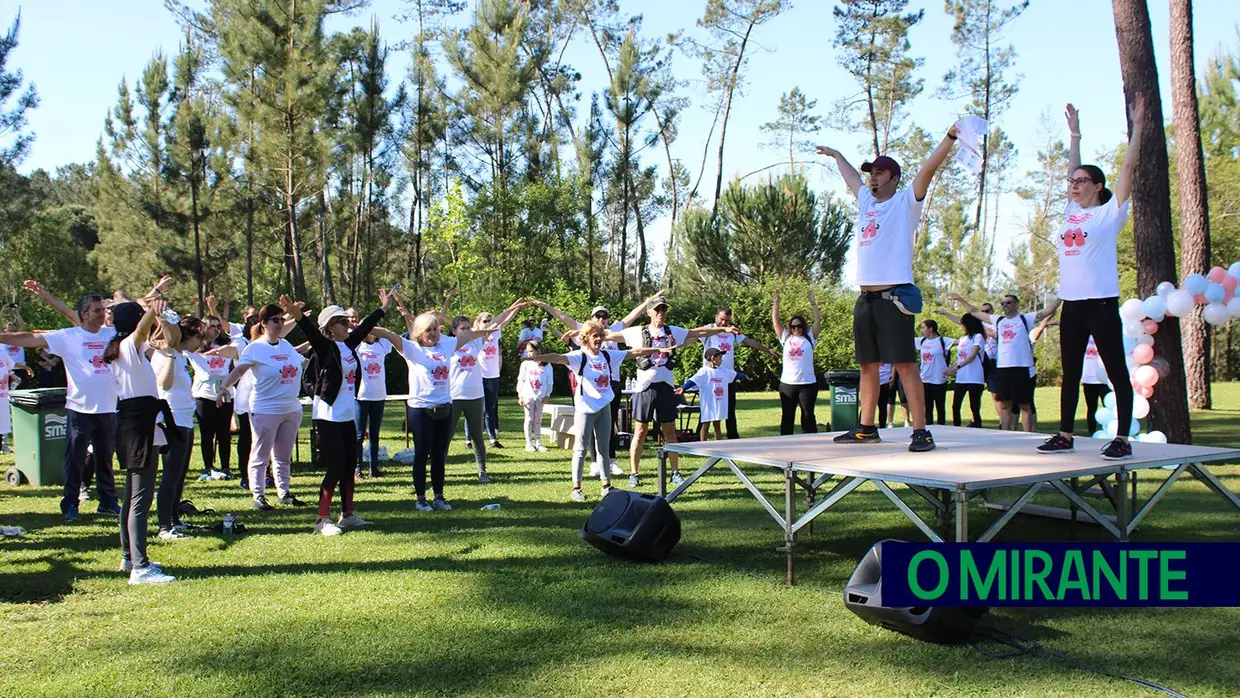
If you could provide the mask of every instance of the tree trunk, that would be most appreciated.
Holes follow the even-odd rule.
[[[1171,83],[1177,166],[1180,185],[1181,237],[1181,274],[1204,273],[1210,268],[1211,246],[1206,185],[1199,122],[1197,93],[1193,63],[1194,45],[1192,22],[1192,0],[1172,0],[1170,11]],[[1211,403],[1211,335],[1199,308],[1183,320],[1184,366],[1189,404],[1192,409],[1211,409]]]
[[[727,128],[734,91],[739,78],[739,72],[742,65],[749,37],[755,25],[752,20],[748,26],[739,46],[737,57],[730,76],[726,93],[720,133],[720,139],[717,151],[717,167],[715,192],[710,221],[712,228],[716,222],[718,213],[718,204],[722,190],[723,162]]]
[[[1146,113],[1140,162],[1137,168],[1132,198],[1138,295],[1144,297],[1155,294],[1155,286],[1163,280],[1176,281],[1175,254],[1171,222],[1168,162],[1160,94],[1148,9],[1144,0],[1113,0],[1113,9],[1126,103],[1130,103],[1137,92],[1144,93]],[[1179,320],[1169,317],[1162,323],[1154,346],[1156,353],[1168,362],[1173,369],[1158,383],[1151,401],[1150,427],[1164,432],[1171,443],[1191,444],[1191,429],[1184,376],[1178,369],[1184,365]]]
[[[329,220],[331,216],[331,212],[328,206],[326,194],[320,189],[318,196],[320,207],[320,217],[319,234],[322,271],[322,296],[324,305],[335,304],[335,293],[330,264],[330,247],[327,234]]]
[[[618,298],[622,301],[625,297],[627,250],[627,228],[630,198],[629,175],[630,163],[628,129],[626,125],[621,134],[622,141],[621,146],[622,151],[620,163],[621,171],[622,203],[620,222],[619,270]]]
[[[190,179],[191,199],[191,212],[194,237],[195,259],[194,266],[197,296],[197,314],[200,318],[204,315],[205,297],[205,282],[199,223],[198,200],[198,166],[192,163],[192,157],[191,161],[194,172]]]
[[[246,301],[248,305],[254,305],[253,272],[253,238],[254,216],[254,199],[247,191],[246,204],[246,228],[245,232],[246,248]],[[250,186],[249,182],[253,174],[252,169],[247,175],[247,190]]]
[[[991,98],[991,87],[993,78],[991,69],[990,34],[991,29],[989,11],[987,11],[987,28],[984,48],[985,56],[985,72],[983,100],[983,117],[987,122],[987,127],[983,133],[981,170],[979,175],[978,192],[978,197],[975,220],[977,228],[976,233],[984,235],[985,227],[984,211],[986,188],[986,180],[989,161],[989,129]]]
[[[634,288],[635,294],[635,298],[645,298],[644,288],[643,290],[644,279],[647,263],[647,250],[644,227],[640,203],[635,203],[634,209],[637,237],[639,244],[639,251],[637,267],[635,270]]]

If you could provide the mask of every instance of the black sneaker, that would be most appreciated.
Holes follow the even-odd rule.
[[[1055,434],[1040,445],[1036,449],[1038,453],[1044,454],[1074,453],[1074,439],[1064,437],[1062,434]]]
[[[925,429],[917,429],[913,431],[911,441],[908,450],[911,452],[927,452],[935,449],[936,445],[929,430]]]
[[[1127,441],[1117,438],[1109,443],[1103,450],[1101,455],[1104,460],[1113,461],[1131,459],[1133,456],[1131,444]]]
[[[252,504],[252,508],[259,511],[270,511],[275,508],[267,502],[265,496],[260,496],[253,499]]]
[[[296,507],[306,506],[305,503],[299,500],[290,493],[279,498],[278,503],[282,506],[298,506]]]
[[[847,432],[836,436],[833,440],[836,443],[880,443],[881,439],[876,426],[866,427],[858,424]]]
[[[504,448],[501,443],[497,440],[493,439],[490,443],[490,448],[502,450]]]

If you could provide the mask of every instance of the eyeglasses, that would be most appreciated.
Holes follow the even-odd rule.
[[[1083,185],[1087,183],[1094,183],[1092,179],[1088,177],[1084,177],[1082,178],[1070,178],[1067,180],[1070,185],[1074,186],[1079,184]]]
[[[264,321],[267,323],[284,324],[284,320],[282,316],[277,316]]]
[[[1014,300],[1004,300],[1000,302],[1003,305],[1009,305],[1014,304],[1017,302]]]

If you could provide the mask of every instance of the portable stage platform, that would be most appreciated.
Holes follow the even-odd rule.
[[[665,445],[658,453],[658,494],[673,502],[700,477],[720,464],[728,467],[784,531],[788,582],[792,585],[796,533],[866,482],[872,483],[933,542],[945,539],[893,490],[892,485],[903,485],[928,502],[938,519],[954,521],[954,541],[970,542],[968,507],[970,500],[997,487],[1024,487],[1023,493],[975,541],[988,542],[1044,488],[1049,486],[1067,498],[1075,511],[1081,512],[1123,542],[1184,472],[1189,472],[1240,510],[1240,500],[1204,464],[1240,460],[1240,449],[1145,443],[1133,443],[1134,459],[1108,462],[1099,457],[1106,441],[1077,437],[1075,453],[1044,455],[1035,451],[1046,435],[981,429],[937,426],[931,429],[938,448],[931,452],[912,453],[907,450],[912,429],[883,429],[880,444],[836,444],[831,440],[839,432]],[[783,472],[785,499],[782,513],[736,464],[767,466]],[[666,464],[669,453],[705,459],[705,463],[668,494]],[[1166,479],[1136,511],[1135,480],[1140,469],[1166,473]],[[1097,485],[1114,504],[1114,516],[1102,513],[1082,496]],[[796,491],[799,486],[807,495],[807,509],[798,516]],[[820,491],[834,479],[834,486],[820,497]]]

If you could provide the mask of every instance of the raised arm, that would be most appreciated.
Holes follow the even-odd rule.
[[[206,307],[209,315],[216,318],[221,324],[221,332],[228,333],[230,329],[231,325],[227,317],[227,302],[222,311],[218,308],[216,297],[212,294],[207,296],[205,300]]]
[[[540,354],[536,357],[523,357],[522,362],[540,362],[565,366],[569,366],[565,354],[546,353],[548,354]]]
[[[487,335],[500,329],[500,321],[505,323],[515,315],[519,310],[528,304],[523,300],[518,299],[497,317],[492,319],[492,323],[480,329],[476,330],[471,328],[463,331],[456,335],[458,344],[465,344]]]
[[[221,386],[216,402],[217,407],[222,405],[226,390],[234,385],[252,368],[252,364],[238,364],[227,376]]]
[[[662,290],[646,299],[632,310],[620,322],[623,328],[627,328],[640,319],[655,302],[662,299]]]
[[[403,356],[403,338],[386,328],[377,326],[372,331],[376,338],[385,339],[391,343],[394,349]]]
[[[161,299],[155,299],[150,302],[132,334],[135,346],[139,347],[148,342],[157,320],[160,324],[167,346],[172,347],[178,346],[180,339],[179,327],[163,321],[160,315],[167,309],[167,303]]]
[[[354,349],[363,342],[373,331],[391,306],[395,299],[386,289],[380,288],[378,292],[380,303],[380,307],[368,315],[351,331],[349,336],[345,341],[346,345]]]
[[[1043,323],[1051,318],[1057,311],[1062,301],[1059,297],[1055,297],[1047,303],[1047,306],[1036,312],[1036,317],[1039,323]],[[1031,339],[1036,339],[1031,333]]]
[[[1132,126],[1131,136],[1114,192],[1118,204],[1123,204],[1129,200],[1132,190],[1134,177],[1139,155],[1145,118],[1145,96],[1141,93],[1137,93],[1129,109]]]
[[[829,147],[820,145],[816,150],[817,154],[834,158],[840,174],[851,192],[855,195],[859,192],[863,184],[861,176],[858,172],[839,151]]]
[[[979,309],[958,293],[949,293],[948,296],[949,299],[960,303],[965,306],[967,312],[983,322],[990,322],[990,316],[980,311]]]
[[[740,329],[734,326],[724,327],[719,327],[716,325],[710,325],[688,330],[686,338],[683,344],[687,344],[705,337],[726,333],[737,335],[741,334]]]
[[[770,356],[778,358],[780,354],[777,350],[768,347],[748,336],[742,341],[743,345],[770,355]]]
[[[51,294],[36,281],[30,280],[26,280],[23,285],[26,290],[42,300],[63,316],[67,318],[74,327],[80,326],[80,319],[77,313],[65,303]]]
[[[24,332],[6,333],[0,332],[0,344],[4,344],[12,346],[17,346],[29,349],[48,349],[48,344],[42,335],[29,332]]]
[[[808,293],[808,297],[811,305],[812,321],[811,333],[815,341],[818,341],[821,323],[821,312],[814,293],[811,289]]]
[[[1065,116],[1069,130],[1069,149],[1068,176],[1072,178],[1074,171],[1081,166],[1080,142],[1082,137],[1079,120],[1079,111],[1069,102],[1065,108]],[[1071,189],[1071,184],[1067,184],[1068,188]]]
[[[780,318],[780,293],[778,290],[774,292],[772,306],[771,316],[772,326],[777,338],[782,338],[785,331]]]
[[[563,324],[569,329],[577,329],[581,323],[559,309],[544,301],[534,299],[529,302],[546,312]]]
[[[667,347],[643,347],[626,350],[629,355],[634,357],[651,355],[655,353],[661,353],[670,354],[673,352],[673,348]]]
[[[913,192],[916,200],[921,201],[925,199],[931,182],[936,172],[950,154],[954,146],[959,130],[958,126],[953,124],[948,133],[928,158],[916,176],[913,183]]]
[[[205,351],[199,352],[204,355],[211,356],[221,356],[230,359],[235,360],[239,358],[240,353],[237,349],[236,345],[232,344],[219,346]]]
[[[959,324],[961,320],[960,316],[950,313],[943,309],[939,308],[934,310],[933,312],[938,315],[953,323]]]

